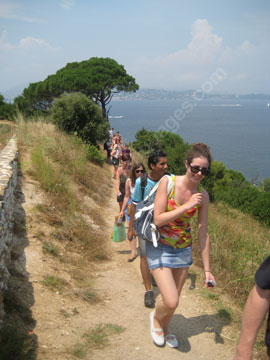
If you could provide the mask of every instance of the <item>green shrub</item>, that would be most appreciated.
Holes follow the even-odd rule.
[[[270,192],[270,178],[265,178],[263,183],[260,183],[259,185],[260,189],[266,192]]]
[[[4,98],[2,94],[0,94],[0,119],[13,120],[14,120],[15,107],[13,104],[7,103],[4,100]]]
[[[266,225],[270,225],[270,192],[260,192],[254,201],[253,200],[251,211],[252,211],[252,215],[258,220],[266,224]]]
[[[105,160],[103,155],[102,154],[97,148],[96,146],[90,144],[86,144],[88,145],[85,145],[87,157],[87,159],[92,161],[99,165],[103,165]]]
[[[81,138],[85,142],[90,144],[97,145],[97,142],[102,140],[106,137],[109,126],[108,121],[103,119],[101,108],[85,95],[80,93],[75,93],[71,94],[64,94],[57,99],[51,109],[51,113],[53,120],[58,127],[68,133],[75,134]]]

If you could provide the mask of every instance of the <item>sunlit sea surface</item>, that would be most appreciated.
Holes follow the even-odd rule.
[[[249,180],[262,181],[265,177],[270,178],[270,108],[265,100],[216,99],[193,102],[184,100],[116,100],[112,102],[109,117],[110,123],[115,131],[119,130],[125,142],[135,141],[135,133],[143,127],[149,130],[167,129],[179,134],[187,143],[203,142],[209,145],[214,159],[223,162],[227,169],[233,169],[240,172]]]

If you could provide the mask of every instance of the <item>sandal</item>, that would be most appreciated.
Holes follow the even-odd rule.
[[[165,344],[164,332],[163,331],[161,328],[155,328],[154,325],[154,312],[153,310],[150,314],[150,326],[151,334],[154,344],[160,347],[164,346]],[[158,332],[162,332],[162,334],[160,335],[156,333]]]
[[[166,344],[170,347],[173,348],[178,348],[179,344],[177,339],[175,335],[173,334],[167,334],[165,337]]]
[[[137,257],[137,255],[136,255],[133,257],[128,259],[128,262],[133,262]]]

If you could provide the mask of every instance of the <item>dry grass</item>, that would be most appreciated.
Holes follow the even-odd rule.
[[[213,299],[217,304],[222,301],[222,308],[229,309],[236,328],[236,334],[240,329],[242,312],[238,307],[243,308],[249,293],[255,283],[254,278],[255,273],[258,267],[265,258],[269,255],[270,239],[270,229],[255,221],[251,216],[244,214],[221,203],[216,204],[211,204],[209,214],[209,230],[211,245],[211,268],[216,278],[218,286],[214,293],[220,294],[217,299]],[[265,359],[265,349],[264,338],[266,325],[264,324],[260,329],[255,346],[256,359]],[[197,265],[202,266],[201,256],[198,242],[196,234],[196,223],[194,219],[192,224],[194,243],[193,249],[194,253],[193,259]],[[230,300],[230,304],[223,301],[223,294],[229,295]]]
[[[46,194],[46,202],[36,206],[36,215],[43,224],[47,224],[51,231],[50,236],[55,248],[59,248],[63,255],[56,257],[64,263],[74,264],[74,272],[77,273],[76,267],[85,265],[90,262],[96,262],[108,258],[106,247],[106,236],[104,236],[104,205],[109,197],[113,186],[111,179],[111,173],[108,165],[101,167],[89,162],[84,147],[75,136],[69,136],[59,130],[52,124],[43,122],[42,120],[34,122],[25,122],[21,116],[17,120],[18,129],[17,134],[22,173],[27,175],[39,182],[40,186]]]
[[[85,358],[88,353],[92,350],[102,349],[110,344],[109,338],[116,336],[126,330],[122,327],[115,324],[108,323],[106,324],[98,324],[95,328],[91,329],[85,333],[83,333],[82,338],[80,343],[78,343],[67,349],[67,353],[68,353],[78,358]]]
[[[260,264],[266,257],[269,253],[270,237],[270,229],[260,224],[249,216],[227,206],[221,203],[211,205],[209,213],[209,231],[211,243],[211,267],[220,285],[228,293],[242,306],[245,302],[247,297],[254,283],[254,274]],[[194,245],[194,249],[197,256],[195,258],[197,263],[202,266],[201,261],[195,228],[193,232],[195,238]]]
[[[8,142],[14,134],[15,132],[15,127],[12,125],[1,123],[0,124],[0,150],[4,148],[6,146]]]

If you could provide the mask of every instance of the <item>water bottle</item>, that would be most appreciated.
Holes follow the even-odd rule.
[[[117,224],[120,225],[121,225],[121,224],[123,221],[123,217],[119,217],[118,220]]]

